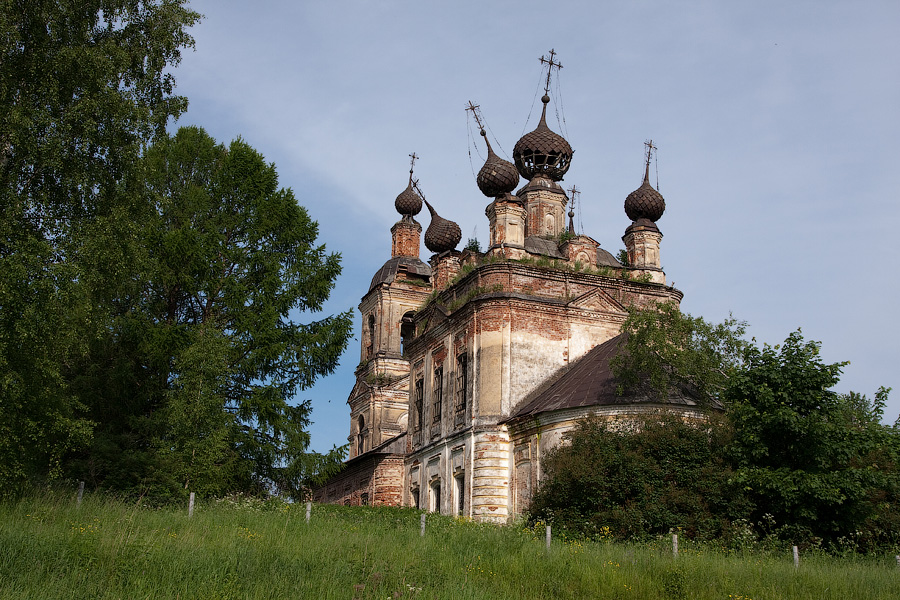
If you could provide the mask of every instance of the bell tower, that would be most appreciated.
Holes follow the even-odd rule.
[[[416,190],[416,183],[412,176],[416,155],[411,153],[410,177],[406,189],[396,197],[395,207],[402,217],[391,229],[391,257],[374,275],[368,291],[359,304],[362,320],[362,330],[360,338],[360,362],[356,370],[356,382],[348,400],[351,410],[350,458],[363,454],[405,431],[407,418],[409,361],[404,357],[404,344],[412,336],[411,317],[432,290],[431,268],[419,258],[422,226],[413,218],[422,210],[422,198]]]

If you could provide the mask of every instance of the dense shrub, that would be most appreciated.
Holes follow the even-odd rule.
[[[552,522],[573,533],[590,537],[609,535],[619,539],[642,538],[666,533],[677,528],[694,539],[710,539],[730,535],[733,522],[746,516],[749,508],[740,492],[730,483],[731,471],[724,459],[724,449],[731,432],[726,422],[716,416],[704,423],[688,423],[674,415],[659,413],[632,421],[625,425],[595,418],[587,419],[566,435],[566,442],[548,454],[544,462],[545,481],[533,499],[529,519]]]

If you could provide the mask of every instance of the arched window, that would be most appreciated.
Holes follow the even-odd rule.
[[[415,330],[413,320],[414,311],[409,311],[403,315],[400,326],[401,342],[401,351],[404,355],[406,354],[407,344],[412,340],[415,335]]]
[[[368,336],[367,345],[367,358],[372,358],[374,352],[375,338],[375,314],[369,314],[367,321]]]
[[[365,434],[364,436],[365,421],[363,415],[359,415],[358,420],[357,448],[357,455],[361,455],[366,450],[364,449],[365,443]]]

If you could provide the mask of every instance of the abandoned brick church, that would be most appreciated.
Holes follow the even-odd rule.
[[[410,506],[484,521],[501,522],[527,509],[533,491],[541,478],[541,459],[579,419],[594,413],[614,420],[663,407],[693,415],[700,409],[686,398],[663,405],[638,396],[619,397],[608,363],[617,350],[619,332],[629,306],[646,306],[656,302],[680,303],[683,293],[668,285],[660,264],[661,233],[656,224],[665,210],[664,198],[649,183],[649,152],[643,183],[625,198],[625,213],[631,222],[623,232],[628,264],[623,265],[591,237],[574,232],[569,196],[560,185],[574,154],[568,142],[546,125],[550,70],[557,65],[550,56],[543,108],[538,127],[514,144],[513,164],[495,155],[485,135],[488,158],[477,176],[477,186],[490,201],[485,210],[491,230],[487,251],[459,250],[460,228],[425,202],[431,216],[423,241],[432,254],[427,263],[420,259],[421,224],[415,219],[424,202],[410,171],[409,185],[394,201],[401,218],[391,229],[392,255],[375,274],[358,307],[362,315],[361,360],[348,401],[351,411],[349,457],[342,472],[314,492],[317,502]]]

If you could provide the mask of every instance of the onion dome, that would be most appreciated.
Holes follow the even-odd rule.
[[[425,245],[429,250],[435,253],[441,253],[446,251],[455,249],[462,237],[461,230],[458,224],[443,218],[438,215],[433,207],[426,200],[425,203],[431,214],[431,221],[426,231],[424,239]]]
[[[554,181],[562,180],[570,165],[573,154],[573,150],[567,141],[561,136],[550,130],[546,123],[546,111],[550,98],[545,94],[541,99],[543,106],[540,122],[535,130],[524,135],[516,144],[513,151],[513,158],[519,174],[525,179],[530,180],[536,176],[542,175]]]
[[[649,161],[645,170],[644,180],[642,184],[639,188],[628,195],[625,201],[624,206],[626,214],[632,221],[637,221],[640,219],[646,219],[652,222],[656,222],[663,215],[665,208],[665,202],[663,197],[657,190],[653,188],[649,181]]]
[[[476,183],[485,196],[496,198],[512,192],[518,184],[519,174],[515,166],[511,163],[501,158],[494,153],[483,128],[480,133],[485,139],[489,156],[477,176]]]
[[[401,215],[411,217],[419,213],[422,207],[422,197],[414,190],[412,178],[412,171],[410,171],[410,180],[406,189],[398,195],[395,201],[395,208]]]

